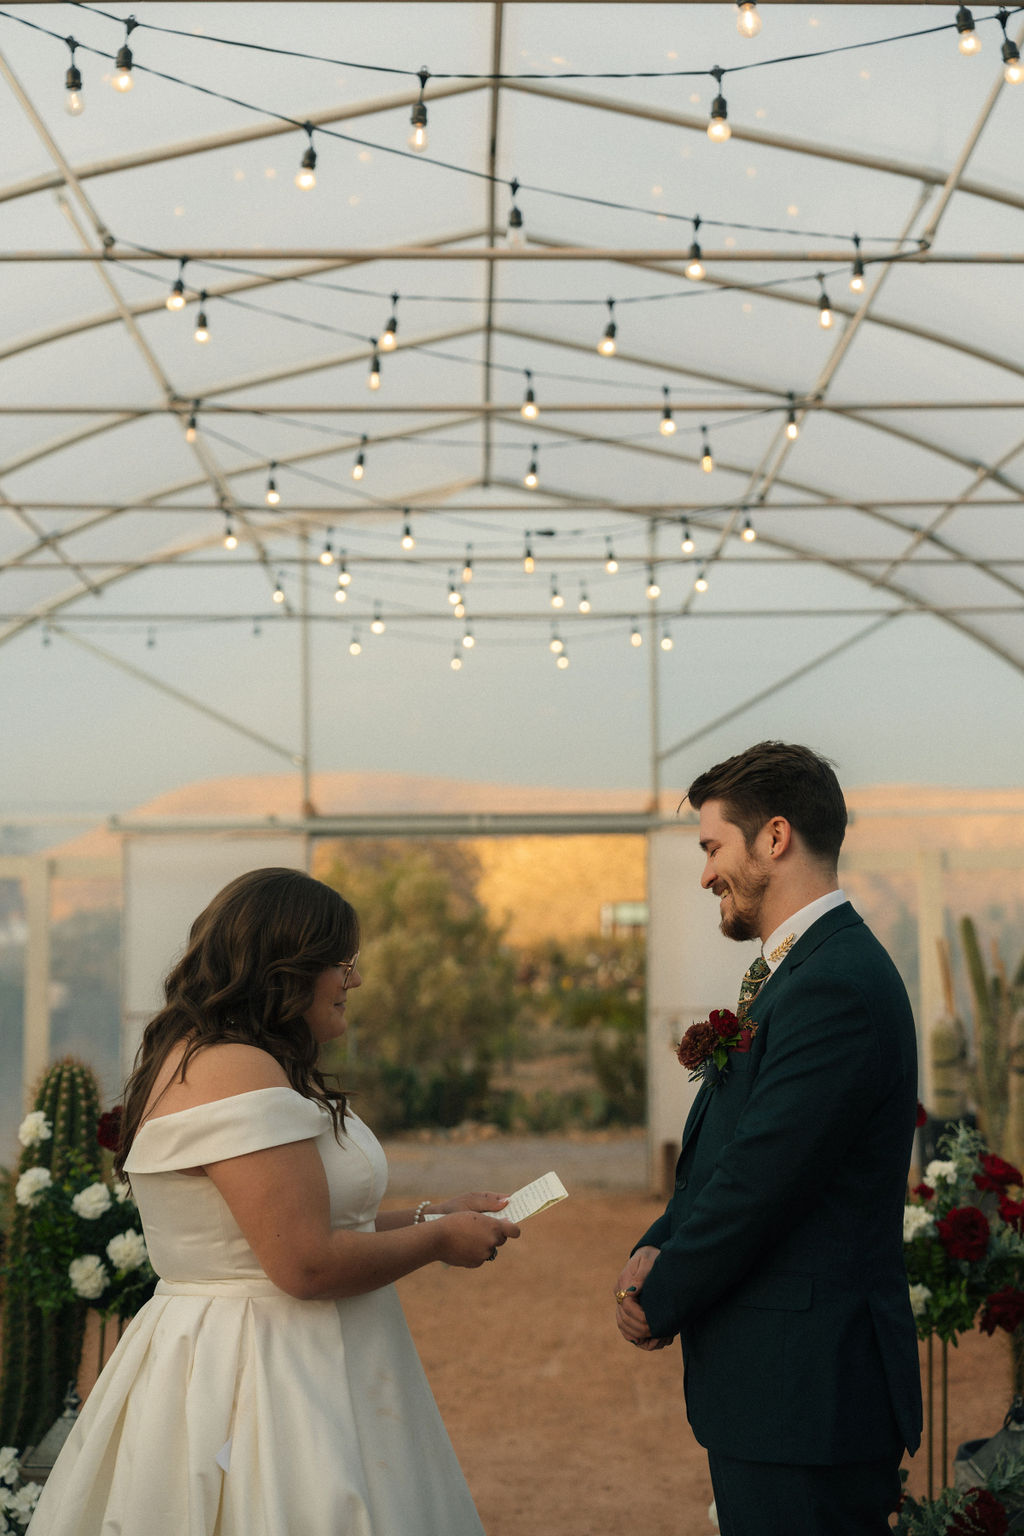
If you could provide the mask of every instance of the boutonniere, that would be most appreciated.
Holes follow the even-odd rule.
[[[757,1024],[739,1018],[730,1010],[713,1010],[707,1020],[695,1022],[684,1034],[677,1048],[677,1055],[681,1065],[690,1072],[690,1081],[710,1082],[714,1087],[726,1076],[729,1056],[733,1053],[748,1053],[758,1028]]]

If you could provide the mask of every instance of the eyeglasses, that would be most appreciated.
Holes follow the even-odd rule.
[[[350,961],[338,962],[335,963],[336,967],[343,972],[342,981],[342,986],[347,989],[350,985],[351,977],[356,967],[359,956],[358,950]]]

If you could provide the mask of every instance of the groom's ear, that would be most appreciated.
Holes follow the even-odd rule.
[[[770,858],[777,859],[787,852],[793,845],[793,830],[791,824],[785,817],[778,816],[769,819],[763,830],[768,834],[768,854]]]

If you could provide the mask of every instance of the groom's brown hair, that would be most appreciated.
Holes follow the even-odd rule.
[[[800,836],[809,851],[835,868],[847,826],[847,809],[832,763],[803,746],[768,740],[755,745],[700,774],[689,787],[686,798],[697,811],[708,800],[722,800],[726,818],[741,829],[749,848],[762,826],[773,816],[783,816]]]

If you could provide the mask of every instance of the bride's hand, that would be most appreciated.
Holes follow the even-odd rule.
[[[451,1197],[441,1202],[432,1202],[426,1209],[433,1214],[450,1214],[458,1212],[491,1212],[500,1211],[508,1202],[508,1195],[492,1192],[470,1192]]]
[[[478,1267],[488,1260],[495,1257],[498,1249],[510,1238],[519,1238],[520,1230],[517,1225],[474,1211],[456,1211],[444,1220],[432,1225],[437,1235],[438,1249],[437,1257],[449,1264],[460,1267]]]

